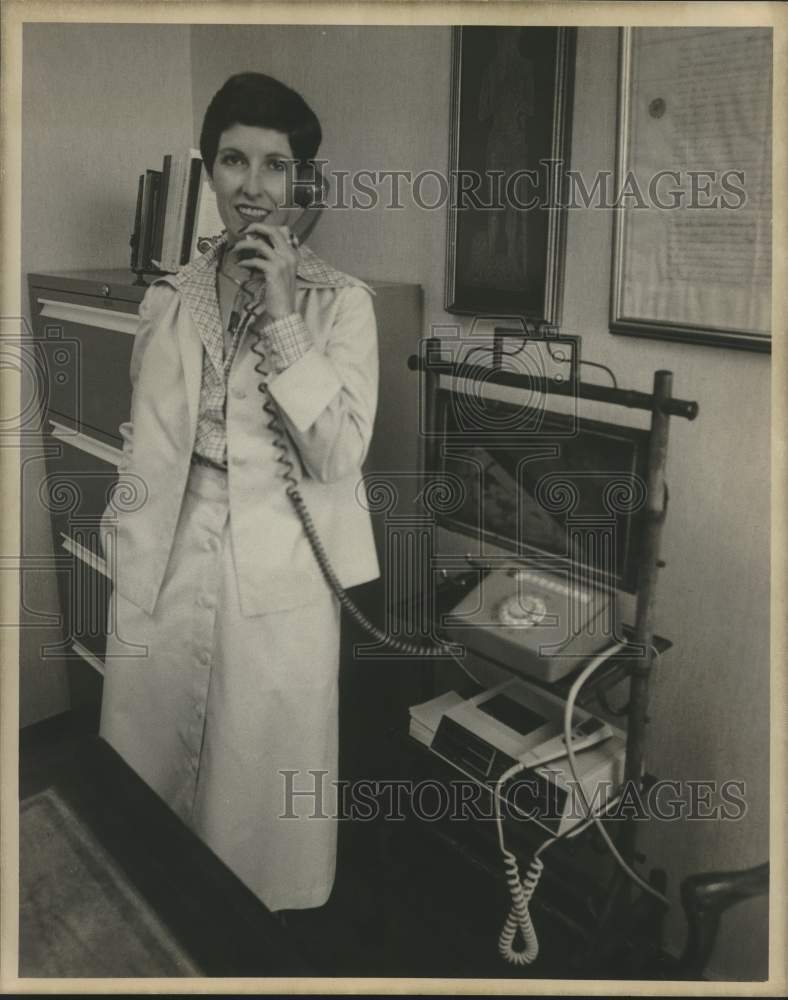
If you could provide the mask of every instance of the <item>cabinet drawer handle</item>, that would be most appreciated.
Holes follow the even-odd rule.
[[[42,317],[94,327],[107,331],[118,332],[135,335],[138,323],[138,316],[134,313],[125,313],[114,310],[74,303],[65,302],[39,297],[38,302],[43,306],[40,313]]]
[[[75,639],[72,642],[72,650],[101,675],[104,676],[105,672],[105,665],[99,658],[92,653],[81,643]]]
[[[106,577],[109,578],[106,561],[69,536],[65,533],[61,531],[62,548],[71,555],[72,555],[97,572]]]
[[[105,297],[109,297],[111,293],[110,285],[104,284],[100,288],[101,294]]]
[[[51,433],[53,437],[90,455],[117,467],[122,459],[122,450],[108,445],[85,434],[74,430],[50,418]]]

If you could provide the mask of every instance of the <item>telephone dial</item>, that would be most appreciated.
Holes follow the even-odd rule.
[[[515,628],[531,628],[542,622],[547,613],[547,607],[543,599],[536,594],[530,593],[520,599],[517,594],[511,594],[499,603],[497,610],[497,616],[500,623]]]

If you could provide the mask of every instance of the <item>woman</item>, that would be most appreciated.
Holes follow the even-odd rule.
[[[114,582],[100,733],[271,910],[320,906],[327,900],[334,879],[336,834],[331,792],[336,773],[339,611],[288,497],[277,440],[286,448],[301,495],[344,588],[378,576],[370,519],[357,495],[360,471],[371,437],[377,394],[376,328],[370,293],[363,283],[331,267],[290,236],[301,210],[286,203],[289,167],[301,168],[316,155],[322,130],[303,98],[271,77],[246,72],[230,78],[213,98],[204,120],[199,146],[226,232],[207,253],[172,275],[155,280],[142,302],[130,373],[133,387],[131,420],[120,427],[124,442],[119,487],[104,516],[107,559]],[[260,315],[249,327],[240,320],[252,305]],[[267,397],[282,429],[262,409]]]

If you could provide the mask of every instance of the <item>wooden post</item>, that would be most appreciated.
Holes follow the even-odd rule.
[[[424,363],[421,390],[423,394],[421,401],[423,416],[422,448],[420,457],[422,473],[419,490],[420,495],[424,495],[430,480],[430,470],[434,471],[438,466],[436,459],[441,446],[437,436],[438,428],[437,418],[438,414],[437,397],[440,381],[438,366],[441,360],[443,346],[439,337],[428,338],[423,347],[423,357]],[[437,694],[437,677],[435,665],[433,661],[429,666],[424,666],[421,677],[420,690],[420,700],[428,700]],[[431,591],[436,578],[429,567],[427,578],[421,581],[422,594],[426,592],[427,606],[430,610],[434,610],[436,601]],[[409,595],[416,602],[421,599],[418,595]]]
[[[638,577],[634,643],[643,648],[642,655],[632,670],[630,682],[629,719],[627,733],[625,779],[639,788],[644,764],[650,680],[653,657],[653,619],[656,596],[661,534],[666,511],[665,471],[670,417],[665,404],[671,399],[672,373],[661,369],[654,374],[653,403],[648,457],[646,521]],[[623,856],[631,865],[635,852],[636,823],[630,819],[623,830],[621,844]]]
[[[655,373],[647,469],[647,494],[646,521],[638,571],[634,644],[643,647],[642,656],[631,670],[625,769],[625,782],[631,782],[639,791],[644,763],[650,678],[653,655],[653,613],[655,603],[661,533],[666,511],[665,471],[670,417],[665,403],[671,399],[672,372],[661,370]],[[599,920],[597,932],[585,950],[585,957],[591,961],[604,949],[604,942],[617,915],[629,905],[632,883],[620,867],[616,867]],[[625,861],[631,866],[635,860],[637,827],[635,818],[625,820],[618,839],[618,846]]]
[[[424,343],[422,391],[421,403],[423,416],[423,427],[421,463],[422,475],[420,489],[423,490],[427,483],[429,474],[428,469],[437,467],[433,460],[439,445],[437,438],[437,394],[440,376],[438,369],[443,348],[439,337],[431,337]]]

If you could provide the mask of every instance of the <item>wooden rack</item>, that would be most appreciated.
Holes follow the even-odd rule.
[[[663,563],[660,558],[660,546],[667,505],[665,474],[670,421],[671,416],[693,421],[700,411],[697,403],[672,396],[672,371],[661,370],[654,372],[652,393],[648,393],[581,382],[577,379],[558,380],[443,359],[441,338],[429,338],[424,342],[422,352],[407,359],[409,368],[422,373],[424,378],[425,431],[429,440],[435,440],[437,431],[435,399],[441,376],[461,379],[465,382],[490,384],[519,388],[529,392],[593,400],[607,404],[646,411],[651,414],[647,454],[647,494],[644,529],[637,576],[635,620],[632,641],[638,655],[627,657],[627,672],[630,686],[627,719],[625,781],[640,784],[643,775],[650,685],[655,649],[666,642],[655,637],[653,624],[658,572]],[[628,898],[628,882],[619,869],[608,897],[608,905],[600,925],[601,935],[618,902]],[[619,849],[629,865],[633,864],[636,852],[636,823],[632,820],[622,824]]]

